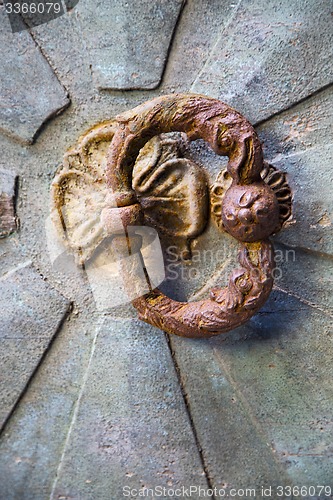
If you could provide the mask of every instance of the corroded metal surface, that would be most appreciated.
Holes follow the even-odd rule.
[[[191,241],[201,235],[207,225],[209,206],[209,197],[205,172],[194,162],[185,157],[187,143],[186,136],[178,134],[162,134],[153,138],[142,148],[134,166],[132,184],[143,211],[144,223],[157,229],[160,235],[165,241],[177,246],[179,255],[185,260],[189,260],[191,256]]]
[[[279,226],[275,227],[275,231],[280,230],[285,222],[291,217],[292,210],[292,193],[286,178],[286,174],[264,161],[262,173],[261,174],[262,179],[270,186],[273,191],[278,202],[279,210]],[[224,231],[224,226],[222,218],[222,207],[225,194],[232,183],[232,178],[227,170],[223,170],[219,175],[216,181],[211,188],[211,208],[212,215],[217,226]],[[227,212],[226,217],[226,221],[231,227],[235,226],[237,221],[234,220],[234,214],[230,213],[229,217]],[[241,216],[245,216],[245,224],[248,219],[253,220],[252,213],[242,211]],[[241,203],[249,205],[246,207],[239,207],[250,209],[250,205],[252,198],[248,200],[242,200]],[[265,213],[259,213],[259,219]],[[254,201],[258,204],[258,200]]]
[[[244,323],[263,305],[271,290],[273,282],[271,275],[273,262],[272,249],[267,238],[279,228],[279,205],[273,190],[262,179],[260,174],[263,168],[262,150],[259,140],[251,124],[239,113],[222,102],[199,95],[172,95],[154,99],[117,118],[119,125],[109,149],[107,166],[108,184],[115,194],[119,211],[130,206],[136,207],[136,195],[132,188],[132,173],[134,161],[139,151],[150,138],[157,134],[176,131],[185,132],[190,140],[205,139],[217,154],[229,156],[228,171],[233,180],[231,185],[225,195],[221,212],[224,229],[240,241],[244,242],[239,259],[242,269],[232,272],[227,288],[210,290],[210,298],[198,302],[184,303],[175,301],[167,297],[160,290],[154,290],[150,293],[133,301],[133,305],[138,309],[140,318],[170,333],[191,337],[205,337],[226,332]]]
[[[189,140],[204,139],[217,154],[230,157],[227,168],[228,188],[224,189],[219,178],[212,189],[212,211],[218,226],[242,243],[239,255],[240,268],[232,272],[227,287],[211,289],[209,298],[196,302],[178,302],[164,295],[159,289],[149,286],[150,291],[131,300],[141,319],[171,333],[187,337],[207,337],[226,332],[246,322],[266,301],[272,288],[273,250],[268,238],[280,229],[284,221],[291,215],[291,193],[284,176],[263,162],[261,144],[252,126],[240,113],[221,102],[204,96],[191,94],[160,96],[89,131],[80,141],[78,147],[67,153],[63,167],[53,182],[53,203],[63,228],[67,231],[67,242],[82,263],[93,256],[95,250],[104,239],[111,237],[120,262],[127,255],[140,251],[140,237],[129,237],[128,227],[146,224],[156,226],[160,233],[171,234],[188,242],[184,257],[190,259],[189,241],[203,232],[208,217],[206,180],[204,174],[195,163],[183,157],[182,146],[183,137],[167,135],[176,132],[186,134]],[[138,260],[137,266],[121,267],[128,290],[136,288],[138,279],[142,280],[142,271]]]
[[[209,205],[209,193],[204,171],[194,162],[183,156],[187,145],[186,136],[162,135],[152,138],[141,151],[135,163],[132,184],[143,211],[136,206],[136,214],[141,216],[140,223],[155,227],[162,238],[176,246],[182,258],[190,257],[191,251],[191,241],[203,232],[207,224]],[[63,162],[52,183],[51,193],[53,221],[64,244],[74,254],[78,264],[82,264],[91,258],[98,247],[109,235],[114,233],[116,217],[111,216],[117,212],[115,200],[106,182],[106,154],[117,127],[117,122],[113,120],[102,123],[87,131],[78,141],[77,145],[64,154]],[[122,217],[127,217],[127,224],[136,220],[129,219],[132,208],[122,210]],[[118,229],[123,233],[123,224]]]
[[[0,168],[0,238],[4,238],[16,230],[18,226],[18,219],[15,212],[15,202],[16,194],[15,192],[17,177],[14,173]]]
[[[183,302],[178,302],[165,296],[160,290],[154,290],[149,294],[134,300],[133,304],[139,312],[139,318],[170,333],[186,337],[198,338],[221,334],[239,326],[248,320],[266,301],[272,288],[273,282],[271,275],[273,264],[272,248],[269,241],[259,243],[254,249],[250,244],[249,248],[243,247],[239,256],[239,262],[242,267],[234,271],[230,277],[228,287],[221,289],[217,288],[210,291],[210,298],[200,301],[187,303]]]

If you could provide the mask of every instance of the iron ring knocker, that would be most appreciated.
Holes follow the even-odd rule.
[[[115,211],[120,215],[123,227],[142,224],[142,210],[132,187],[132,170],[140,149],[153,137],[159,134],[171,132],[185,132],[190,140],[204,139],[217,154],[230,157],[227,168],[233,182],[223,198],[221,216],[224,229],[242,244],[239,257],[240,268],[231,273],[227,288],[212,288],[209,298],[196,302],[178,302],[166,296],[158,288],[132,301],[134,306],[139,311],[139,318],[167,332],[187,337],[207,337],[226,332],[245,323],[267,300],[273,285],[272,272],[274,261],[272,247],[268,237],[280,228],[279,205],[273,190],[262,180],[261,173],[264,167],[261,144],[251,124],[240,113],[219,101],[199,94],[163,96],[148,102],[116,118],[118,125],[108,151],[107,162],[107,182],[115,197],[117,208],[104,209],[103,220],[111,235]]]

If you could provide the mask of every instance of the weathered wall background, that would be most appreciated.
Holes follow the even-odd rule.
[[[172,0],[99,2],[80,0],[76,7],[50,23],[12,35],[4,6],[0,5],[1,72],[0,95],[1,193],[15,200],[19,228],[0,240],[0,293],[1,312],[0,335],[0,499],[121,499],[123,486],[140,487],[192,485],[244,488],[283,485],[332,485],[332,252],[332,88],[333,4],[326,0],[281,1]],[[98,314],[84,271],[51,267],[45,233],[49,209],[49,186],[64,153],[87,128],[157,95],[175,92],[200,92],[228,102],[256,124],[267,160],[287,173],[294,195],[293,221],[274,239],[279,250],[295,250],[295,260],[281,263],[282,274],[268,303],[247,325],[225,336],[202,342],[168,337],[163,332],[139,322],[131,306]],[[178,282],[178,293],[198,295],[213,271],[218,278],[225,262],[203,263],[198,278]],[[210,226],[198,248],[215,248],[222,242],[236,255],[236,243]],[[214,180],[222,162],[201,144],[192,149]]]

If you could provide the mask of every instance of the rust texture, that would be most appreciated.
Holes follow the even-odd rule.
[[[220,101],[200,95],[176,95],[158,97],[118,117],[119,127],[113,138],[112,144],[109,150],[107,172],[109,185],[117,194],[119,206],[130,204],[135,196],[132,186],[131,173],[137,156],[140,150],[153,136],[168,132],[185,132],[190,140],[202,139],[206,141],[217,154],[229,156],[228,170],[236,182],[246,185],[261,181],[260,173],[263,167],[262,151],[260,142],[252,126],[241,114]]]
[[[136,221],[156,229],[165,246],[175,246],[180,257],[185,260],[191,258],[191,242],[204,232],[209,217],[209,194],[205,171],[198,165],[184,156],[189,144],[185,134],[163,134],[152,138],[141,150],[136,160],[132,176],[132,184],[140,205],[119,211],[112,193],[106,182],[106,160],[107,152],[117,127],[117,122],[113,120],[98,124],[81,136],[75,146],[65,153],[62,164],[54,177],[51,188],[52,219],[62,242],[75,256],[77,263],[81,265],[94,257],[96,249],[110,236],[124,232],[124,226],[133,225]]]
[[[160,290],[156,289],[149,294],[134,300],[133,304],[139,312],[139,318],[169,333],[192,338],[208,337],[227,332],[245,323],[266,301],[272,288],[273,282],[271,274],[273,263],[273,256],[271,243],[267,240],[257,244],[250,244],[242,246],[239,255],[239,262],[242,267],[232,272],[227,287],[221,289],[217,288],[211,289],[209,298],[195,302],[178,302],[164,295]]]
[[[119,124],[108,151],[106,172],[108,185],[114,194],[119,212],[124,213],[123,222],[128,218],[139,224],[142,218],[132,180],[132,174],[135,162],[141,148],[154,136],[170,132],[185,132],[190,140],[204,139],[217,154],[229,157],[227,169],[232,181],[221,203],[221,223],[226,231],[242,243],[239,259],[241,268],[231,274],[227,288],[222,289],[212,289],[209,298],[198,302],[182,303],[169,298],[157,289],[133,301],[141,319],[170,333],[187,337],[207,337],[226,332],[244,323],[261,307],[268,297],[273,284],[271,273],[273,265],[273,252],[268,237],[281,227],[279,202],[273,190],[263,179],[261,173],[264,168],[261,144],[252,126],[240,113],[221,102],[205,96],[188,94],[164,96],[152,100],[116,118]],[[128,212],[129,208],[132,212],[131,218]]]
[[[104,241],[109,241],[118,256],[125,287],[141,319],[158,327],[169,333],[187,337],[207,337],[226,332],[246,322],[266,301],[272,288],[273,250],[269,237],[281,229],[284,222],[290,217],[292,196],[284,174],[263,161],[261,144],[253,127],[240,113],[221,102],[205,96],[176,94],[156,98],[107,122],[95,126],[80,138],[77,145],[66,153],[63,164],[52,184],[53,219],[65,243],[75,255],[78,263],[82,264],[95,258],[97,250]],[[238,259],[240,267],[232,272],[227,287],[211,289],[208,298],[195,302],[178,302],[166,296],[151,284],[147,270],[144,278],[146,285],[141,293],[135,292],[142,289],[142,258],[131,260],[124,257],[140,251],[141,238],[133,235],[130,226],[153,225],[162,237],[171,238],[184,260],[191,258],[191,241],[204,231],[209,217],[209,197],[206,173],[184,155],[188,141],[204,139],[218,155],[229,156],[227,169],[221,172],[210,191],[210,209],[217,226],[237,239],[241,245]]]
[[[9,235],[18,229],[18,218],[15,212],[16,185],[17,177],[14,173],[4,169],[0,169],[0,238],[3,238]]]
[[[192,255],[191,241],[201,235],[205,229],[209,218],[209,195],[206,176],[204,170],[194,162],[184,156],[189,145],[185,134],[171,133],[153,137],[141,150],[133,168],[132,185],[144,213],[144,223],[155,228],[166,247],[172,245],[177,247],[177,251],[183,260],[190,260]]]
[[[292,211],[292,193],[286,178],[286,174],[264,161],[263,169],[261,172],[261,176],[265,183],[269,185],[274,193],[278,203],[279,213],[279,224],[275,226],[276,221],[274,221],[275,232],[279,231],[287,220],[291,217]],[[256,227],[245,226],[247,221],[252,221],[254,209],[258,214],[258,219],[264,225],[265,211],[258,206],[258,200],[253,195],[248,199],[240,200],[242,206],[231,206],[228,215],[226,222],[231,226],[237,226],[239,217],[243,220],[245,224],[241,229],[250,231],[254,231],[260,229],[259,223]],[[216,181],[211,188],[211,210],[214,221],[222,231],[226,230],[223,220],[222,213],[222,207],[225,202],[225,195],[233,180],[227,170],[223,170],[218,176]],[[238,239],[242,240],[242,233]],[[272,222],[268,220],[268,225]],[[244,208],[248,210],[241,210]]]

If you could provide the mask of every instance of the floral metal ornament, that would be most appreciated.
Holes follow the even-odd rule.
[[[192,94],[177,94],[156,98],[89,131],[65,157],[64,165],[53,182],[52,192],[58,227],[64,231],[66,241],[81,263],[91,258],[102,241],[110,237],[119,256],[140,251],[143,242],[130,231],[131,226],[152,225],[162,234],[181,240],[180,246],[186,258],[190,258],[190,242],[204,231],[209,215],[207,181],[203,170],[195,163],[185,157],[186,141],[204,139],[217,154],[229,157],[227,171],[221,173],[211,189],[211,205],[213,217],[219,228],[229,233],[241,243],[239,258],[240,268],[232,272],[227,287],[212,289],[208,298],[197,302],[178,302],[164,295],[159,289],[150,287],[150,291],[132,301],[141,319],[170,333],[187,337],[207,337],[226,332],[246,322],[267,300],[273,284],[272,271],[274,264],[272,245],[268,238],[280,229],[291,213],[291,193],[284,174],[263,162],[261,144],[253,127],[242,115],[222,102],[205,96]],[[123,267],[123,272],[128,288],[132,288],[139,269]]]
[[[292,207],[292,194],[286,178],[286,174],[264,161],[262,170],[260,174],[263,181],[270,186],[274,193],[278,203],[279,209],[279,225],[275,228],[275,232],[279,231],[287,220],[291,217]],[[240,223],[237,219],[237,215],[243,220],[242,229],[249,234],[250,231],[254,231],[255,227],[251,227],[255,211],[258,215],[258,222],[265,225],[265,209],[259,206],[260,202],[253,193],[252,198],[241,198],[239,206],[231,207],[227,217],[226,224],[232,227]],[[216,181],[211,188],[211,210],[213,218],[216,224],[222,231],[226,230],[222,216],[222,206],[225,201],[224,197],[228,189],[232,183],[232,178],[227,170],[223,170],[219,175]],[[255,202],[256,206],[252,207]]]
[[[140,152],[134,166],[132,183],[143,211],[143,223],[157,229],[162,238],[171,237],[173,244],[177,247],[179,255],[184,259],[191,257],[191,241],[203,232],[208,221],[209,199],[208,187],[204,172],[197,164],[183,156],[188,142],[186,136],[178,134],[170,135],[162,134],[151,139]],[[117,206],[107,183],[106,174],[106,162],[107,152],[117,127],[117,121],[108,121],[94,127],[81,137],[75,147],[70,149],[65,155],[63,161],[52,183],[51,193],[53,220],[64,243],[75,256],[78,263],[83,264],[93,256],[95,251],[104,240],[110,236],[102,218],[108,208]]]

